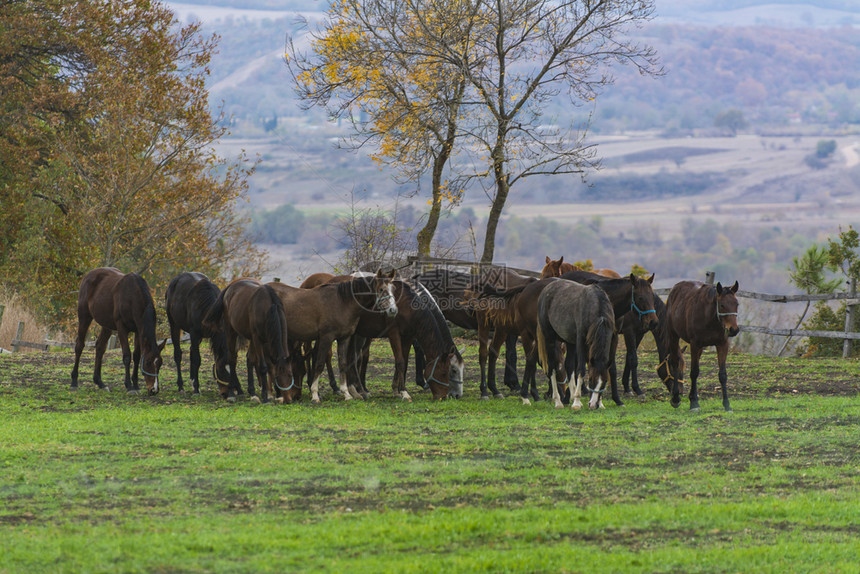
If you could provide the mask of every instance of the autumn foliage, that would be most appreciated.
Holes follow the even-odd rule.
[[[142,1],[49,1],[0,3],[0,90],[3,112],[0,127],[0,263],[6,284],[21,294],[33,308],[55,325],[67,326],[74,321],[74,303],[81,275],[93,267],[108,266],[141,273],[159,294],[177,271],[192,269],[225,279],[235,274],[258,272],[264,259],[246,237],[235,206],[247,193],[247,179],[253,168],[243,157],[230,164],[217,156],[212,146],[224,132],[210,113],[204,83],[216,38],[202,38],[196,24],[180,28],[169,10],[160,4]]]

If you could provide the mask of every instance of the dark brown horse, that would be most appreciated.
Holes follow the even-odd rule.
[[[551,277],[559,277],[568,272],[575,271],[584,271],[584,269],[576,265],[569,263],[565,263],[563,256],[556,260],[552,260],[546,255],[546,262],[540,274],[540,279]],[[591,272],[608,278],[620,278],[621,276],[613,270],[609,269],[592,269]]]
[[[737,322],[738,304],[736,296],[739,287],[737,281],[728,289],[719,283],[715,286],[693,281],[681,281],[674,286],[667,297],[668,318],[666,332],[666,343],[669,367],[673,380],[671,405],[676,408],[680,405],[681,382],[683,378],[683,365],[681,358],[680,339],[690,344],[690,387],[689,397],[691,410],[699,410],[697,387],[700,359],[704,348],[712,345],[716,347],[723,404],[725,411],[731,411],[727,391],[727,380],[726,361],[730,338],[738,335],[739,329]]]
[[[501,289],[511,288],[531,280],[501,267],[489,266],[480,273],[467,273],[445,268],[427,270],[413,277],[413,280],[423,285],[437,302],[445,318],[454,325],[471,330],[479,330],[478,317],[466,302],[466,290],[474,290],[479,293],[484,285],[489,284]],[[517,360],[517,333],[510,333],[504,341],[506,351],[505,360],[504,384],[516,393],[520,388],[516,370]],[[484,352],[481,363],[483,387],[486,391],[486,372],[485,367],[489,350],[488,343],[492,326],[488,326],[488,332],[482,336],[479,332],[480,349]],[[423,370],[419,367],[424,364],[423,355],[420,348],[416,348],[416,383],[420,386],[425,386],[423,378],[418,376]],[[494,381],[494,394],[501,396],[495,388]],[[500,347],[496,347],[497,353]]]
[[[280,298],[285,309],[290,327],[290,345],[293,352],[299,352],[302,343],[316,343],[309,383],[313,403],[319,403],[319,379],[325,364],[325,360],[333,343],[338,342],[338,357],[340,376],[340,389],[346,400],[362,397],[355,388],[349,389],[347,356],[349,339],[354,334],[363,310],[371,310],[393,316],[398,312],[390,283],[395,273],[386,276],[379,272],[375,275],[357,277],[345,282],[320,285],[312,289],[303,289],[279,283],[269,283]]]
[[[203,326],[203,319],[220,294],[220,288],[205,275],[198,272],[183,272],[172,279],[165,294],[167,318],[174,350],[174,360],[176,365],[178,390],[183,392],[182,361],[182,351],[180,343],[180,332],[184,331],[190,335],[190,377],[194,394],[199,394],[199,369],[201,364],[200,345],[204,338],[209,338],[213,347],[225,348],[226,342],[225,334],[220,331],[213,331]],[[228,372],[215,373],[215,378],[225,380],[230,376]]]
[[[654,300],[655,296],[652,286],[654,275],[647,279],[640,278],[631,273],[628,277],[614,279],[601,276],[594,273],[583,271],[573,271],[564,274],[562,278],[588,285],[596,284],[607,293],[613,308],[616,326],[626,320],[631,321],[642,329],[649,330],[655,328],[658,324]],[[619,406],[623,404],[617,391],[617,368],[614,351],[610,367],[610,377],[613,401]],[[567,371],[571,373],[572,356],[568,354]],[[616,340],[614,349],[618,346]],[[631,317],[625,320],[626,315]]]
[[[125,386],[128,392],[138,393],[138,367],[143,374],[146,387],[150,394],[156,394],[159,390],[158,374],[162,363],[161,353],[167,340],[158,345],[156,339],[156,316],[154,303],[147,283],[136,273],[124,274],[116,268],[97,268],[87,273],[81,281],[77,306],[78,326],[75,347],[75,361],[71,376],[71,388],[77,388],[80,358],[85,345],[86,334],[93,320],[102,327],[96,343],[96,353],[93,380],[100,389],[107,389],[101,378],[101,369],[104,353],[111,334],[116,331],[122,350],[123,363],[125,368]],[[129,348],[128,333],[135,333],[135,343],[133,355]],[[133,372],[129,372],[133,359]]]
[[[414,344],[427,359],[421,370],[435,399],[460,398],[462,393],[464,364],[452,338],[446,321],[436,302],[427,290],[419,282],[414,286],[396,279],[392,284],[398,311],[394,317],[388,317],[379,313],[364,311],[355,332],[351,347],[351,363],[359,367],[356,375],[363,392],[367,392],[365,377],[370,340],[374,338],[388,338],[395,361],[395,370],[392,388],[403,400],[411,400],[405,385],[406,369],[410,347]]]
[[[244,278],[233,281],[221,292],[204,319],[203,326],[214,331],[223,332],[226,338],[226,356],[216,351],[216,366],[220,367],[226,363],[230,376],[229,383],[219,380],[221,395],[227,398],[231,389],[237,394],[241,393],[236,368],[239,337],[249,341],[248,364],[253,366],[261,387],[262,402],[268,402],[270,396],[274,396],[273,384],[279,391],[279,402],[289,403],[300,397],[301,385],[294,384],[288,346],[287,321],[283,306],[275,291],[255,279]],[[254,397],[253,376],[249,369],[248,395]]]
[[[603,408],[601,397],[609,377],[609,366],[614,350],[615,327],[614,314],[607,294],[596,285],[584,285],[569,281],[554,281],[541,292],[538,303],[536,340],[539,356],[545,371],[550,377],[555,407],[562,408],[555,372],[549,367],[557,363],[556,351],[558,342],[566,342],[569,353],[576,356],[574,371],[569,376],[573,388],[571,408],[581,409],[580,397],[583,383],[590,394],[589,409]]]

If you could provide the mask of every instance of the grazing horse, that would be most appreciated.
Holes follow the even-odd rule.
[[[348,387],[348,343],[355,331],[363,311],[371,310],[394,317],[398,311],[392,290],[391,281],[395,275],[393,271],[386,276],[379,272],[375,275],[356,277],[348,281],[320,285],[312,289],[303,289],[279,283],[269,283],[283,303],[290,327],[290,346],[294,353],[300,353],[301,343],[316,343],[308,385],[312,396],[312,402],[319,403],[319,379],[325,364],[325,360],[333,343],[337,341],[340,378],[339,388],[345,399],[362,398],[358,391]]]
[[[450,322],[464,329],[479,330],[478,316],[466,301],[466,291],[474,289],[479,291],[482,285],[489,284],[500,288],[513,287],[523,283],[529,279],[502,268],[490,267],[481,274],[470,274],[444,268],[425,271],[415,276],[413,280],[423,285],[437,302],[445,318]],[[511,333],[504,342],[506,351],[504,379],[505,385],[515,392],[521,390],[516,371],[517,357],[517,337],[515,333]],[[420,386],[425,386],[423,378],[418,376],[423,371],[424,359],[420,348],[416,347],[416,383]],[[486,351],[489,331],[482,338],[479,332],[480,349]],[[486,380],[486,373],[484,369],[486,358],[485,354],[481,363],[482,373],[482,382]],[[491,325],[488,330],[493,330]]]
[[[563,406],[556,381],[556,375],[549,366],[557,363],[556,343],[560,341],[567,343],[568,354],[575,355],[574,370],[570,376],[573,386],[571,408],[579,410],[582,406],[580,400],[582,385],[587,373],[586,389],[591,395],[589,402],[589,409],[603,408],[601,397],[608,379],[610,362],[614,353],[615,326],[613,309],[607,295],[598,285],[583,285],[568,281],[556,281],[543,290],[538,301],[537,347],[539,356],[545,371],[550,378],[554,402],[557,409]]]
[[[565,263],[563,256],[556,260],[552,260],[546,255],[546,262],[540,274],[541,279],[549,277],[559,277],[568,272],[573,271],[584,271],[584,269],[576,265],[569,263]],[[613,270],[609,269],[594,269],[590,272],[609,278],[620,278],[621,276]]]
[[[288,346],[287,320],[282,303],[275,292],[268,286],[254,279],[244,278],[233,281],[221,292],[204,319],[203,325],[210,330],[224,333],[227,345],[225,354],[215,347],[216,365],[229,369],[229,384],[219,379],[220,393],[227,399],[231,389],[237,394],[241,394],[236,368],[239,336],[249,341],[248,357],[249,371],[248,395],[254,396],[253,377],[250,366],[255,368],[261,389],[261,402],[268,402],[270,396],[274,396],[273,383],[280,393],[279,402],[289,403],[300,396],[301,386],[294,384]]]
[[[668,310],[665,340],[668,353],[668,363],[673,381],[671,405],[676,408],[680,405],[681,382],[683,378],[683,365],[681,358],[680,339],[690,344],[690,388],[689,397],[691,410],[699,410],[697,387],[700,358],[704,348],[712,345],[716,347],[723,404],[725,411],[731,411],[727,391],[726,359],[729,345],[729,338],[738,335],[739,329],[737,324],[738,304],[736,296],[739,287],[737,281],[728,289],[718,282],[716,286],[694,281],[681,281],[671,289],[666,302]]]
[[[86,334],[93,319],[102,327],[96,343],[96,352],[93,381],[101,389],[109,389],[101,380],[101,369],[104,353],[112,332],[116,331],[122,350],[123,363],[125,368],[125,387],[129,393],[139,392],[138,379],[138,367],[143,374],[146,387],[150,394],[156,394],[159,390],[158,374],[162,363],[161,353],[167,340],[158,345],[156,339],[156,314],[153,300],[148,284],[136,273],[123,274],[119,269],[103,267],[89,271],[83,278],[80,285],[77,310],[78,326],[75,347],[75,361],[71,376],[71,388],[77,388],[80,358],[85,345]],[[128,335],[135,332],[135,343],[133,356],[129,348]],[[133,359],[133,373],[129,372]]]
[[[561,277],[581,284],[596,284],[607,293],[613,308],[616,325],[621,324],[626,314],[632,316],[629,320],[647,330],[655,328],[658,322],[654,302],[655,295],[652,287],[654,275],[646,279],[640,278],[631,273],[628,277],[615,279],[603,277],[591,272],[581,271],[572,271],[565,274]],[[623,405],[617,390],[617,368],[614,351],[617,346],[617,335],[610,367],[610,376],[613,400],[619,406]],[[568,357],[568,368],[573,358]]]
[[[183,392],[182,361],[182,351],[180,343],[181,330],[187,332],[190,337],[190,376],[194,394],[199,394],[199,369],[201,364],[200,347],[202,339],[209,338],[212,346],[224,348],[226,342],[225,333],[206,328],[203,324],[203,320],[210,307],[216,302],[221,290],[205,275],[198,272],[183,272],[172,279],[167,289],[165,297],[167,318],[173,343],[174,359],[176,365],[178,390]],[[229,378],[229,372],[214,373],[216,380]]]
[[[350,348],[351,363],[358,366],[358,380],[363,392],[367,392],[365,375],[369,350],[369,343],[372,338],[388,337],[395,361],[395,371],[392,388],[403,400],[411,400],[405,386],[405,379],[409,350],[412,344],[421,349],[427,360],[421,370],[435,399],[460,398],[462,394],[464,363],[461,355],[455,345],[442,312],[429,292],[419,282],[414,288],[406,282],[397,280],[392,282],[398,313],[392,318],[368,311],[363,312]]]

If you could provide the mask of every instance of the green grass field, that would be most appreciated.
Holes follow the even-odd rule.
[[[599,412],[556,410],[545,400],[527,408],[516,398],[479,401],[476,360],[470,347],[465,398],[435,403],[417,391],[411,404],[400,401],[390,392],[390,353],[381,341],[374,349],[370,400],[345,402],[326,391],[322,405],[300,404],[277,406],[220,402],[208,377],[198,398],[176,393],[171,360],[162,369],[163,392],[155,397],[122,393],[119,354],[109,354],[104,375],[115,391],[99,391],[91,384],[92,350],[85,355],[80,391],[68,389],[72,353],[0,355],[0,572],[476,572],[859,572],[860,561],[860,362],[835,360],[782,359],[729,355],[729,384],[734,413],[724,413],[717,397],[712,352],[703,366],[701,412],[671,408],[651,369],[655,357],[642,353],[644,397]]]

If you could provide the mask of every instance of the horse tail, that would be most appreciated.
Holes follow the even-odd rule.
[[[586,343],[589,349],[589,358],[598,360],[594,367],[600,371],[605,370],[608,366],[608,353],[604,351],[609,349],[611,344],[611,340],[614,333],[614,322],[610,323],[606,316],[602,316],[593,321],[589,327],[586,337]]]
[[[223,332],[222,322],[225,308],[224,299],[227,290],[225,287],[219,294],[217,298],[206,313],[202,322],[203,326],[208,329],[213,333]]]
[[[272,287],[268,285],[263,285],[270,299],[271,304],[266,317],[266,331],[272,336],[278,362],[289,359],[289,352],[286,347],[287,333],[287,328],[284,309],[282,301]]]
[[[543,368],[545,373],[549,374],[551,370],[549,363],[546,341],[546,336],[539,320],[536,327],[536,339],[538,355],[538,360]]]

